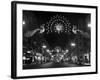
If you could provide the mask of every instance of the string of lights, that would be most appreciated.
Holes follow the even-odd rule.
[[[59,15],[58,15],[51,17],[51,19],[47,22],[46,27],[46,33],[49,34],[51,32],[57,32],[58,34],[63,32],[68,33],[70,33],[71,29],[71,25],[69,21],[63,16]]]

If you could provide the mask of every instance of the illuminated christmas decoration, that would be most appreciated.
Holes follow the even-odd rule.
[[[44,29],[45,24],[43,24],[40,26],[41,30],[40,28],[40,33],[46,32],[45,31],[45,27]]]
[[[62,32],[63,28],[63,25],[61,24],[57,24],[53,27],[55,27],[55,29],[58,33]]]
[[[61,32],[70,33],[72,31],[72,27],[70,23],[65,17],[60,15],[58,15],[51,17],[51,18],[47,23],[45,29],[47,34],[51,32],[52,32],[63,33]]]
[[[58,46],[54,48],[54,51],[58,53],[61,52],[61,48],[62,47]]]

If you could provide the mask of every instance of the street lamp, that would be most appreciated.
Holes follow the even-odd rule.
[[[23,25],[25,25],[25,21],[23,21]]]
[[[44,45],[41,47],[45,48],[48,46]]]
[[[27,51],[27,53],[31,53],[31,51]]]
[[[68,51],[70,50],[66,49],[66,53],[68,53]]]
[[[91,23],[88,23],[87,27],[88,26],[89,29],[91,27]]]
[[[72,47],[75,47],[76,45],[73,41],[71,44]]]
[[[49,49],[46,50],[49,54],[50,50]]]

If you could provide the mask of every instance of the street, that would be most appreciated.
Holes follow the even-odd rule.
[[[88,66],[90,65],[80,65],[69,62],[56,63],[52,62],[47,62],[49,63],[37,64],[31,64],[23,65],[23,69],[34,69],[47,68],[53,68],[66,67],[77,67]]]

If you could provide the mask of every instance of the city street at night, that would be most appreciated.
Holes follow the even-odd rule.
[[[73,67],[90,66],[91,62],[90,64],[91,44],[90,46],[91,41],[91,37],[90,18],[90,14],[69,13],[46,12],[28,11],[23,11],[23,60],[23,69],[35,69],[48,68]],[[86,22],[87,21],[89,22]]]

